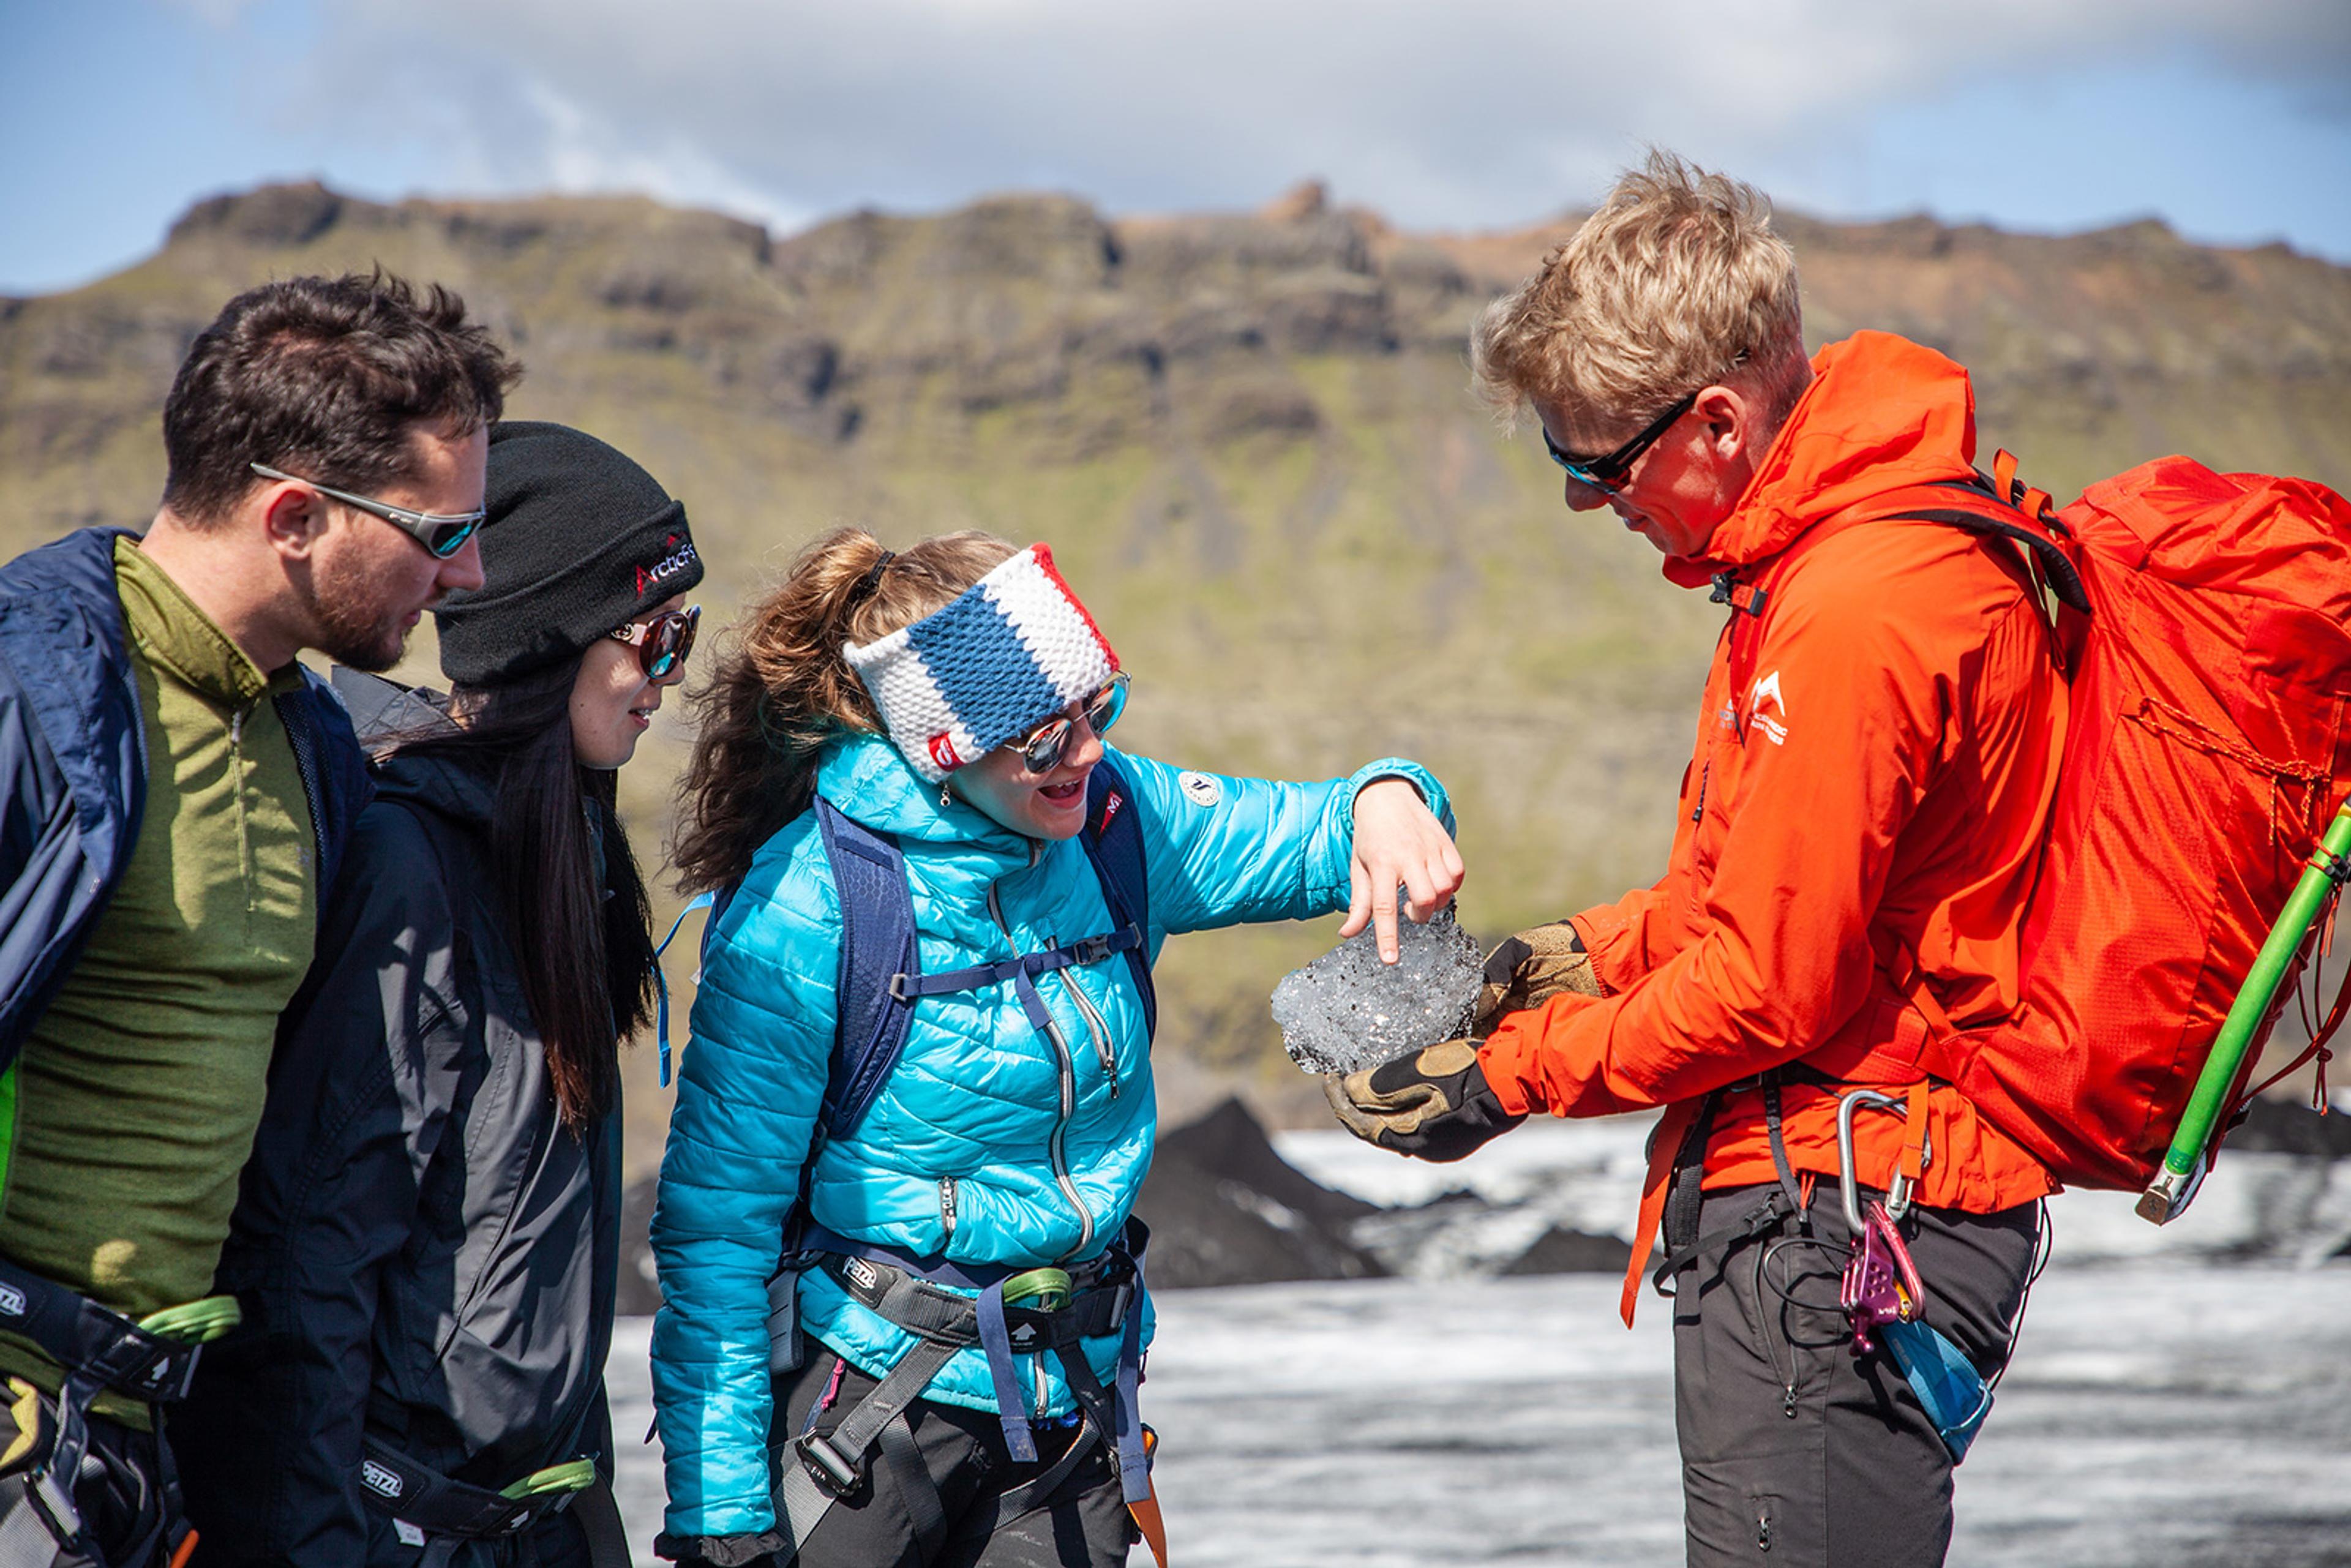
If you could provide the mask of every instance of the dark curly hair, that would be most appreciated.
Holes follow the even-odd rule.
[[[480,324],[469,322],[460,296],[437,284],[422,292],[379,267],[371,276],[301,277],[264,285],[236,296],[193,341],[166,400],[162,423],[169,469],[162,504],[196,527],[221,519],[258,482],[247,465],[261,462],[322,484],[369,493],[413,476],[409,432],[421,421],[453,437],[496,422],[522,371]]]

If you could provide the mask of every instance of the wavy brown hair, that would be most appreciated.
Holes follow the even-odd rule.
[[[709,684],[686,696],[698,720],[697,740],[679,788],[679,824],[672,856],[684,892],[720,887],[743,876],[761,844],[813,803],[818,759],[827,743],[846,733],[882,733],[877,709],[841,652],[845,643],[870,643],[945,606],[1016,552],[1008,541],[980,531],[965,531],[927,538],[886,560],[881,541],[861,529],[842,528],[806,547],[778,586],[730,632]]]

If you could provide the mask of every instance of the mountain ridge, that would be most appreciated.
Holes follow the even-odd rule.
[[[1470,877],[1464,919],[1485,934],[1561,915],[1656,874],[1718,610],[1658,580],[1655,556],[1606,518],[1566,515],[1539,442],[1501,437],[1468,392],[1463,343],[1474,313],[1573,232],[1574,214],[1499,234],[1413,234],[1308,184],[1257,213],[1110,216],[1075,195],[1010,193],[928,215],[856,211],[782,237],[744,220],[624,196],[372,203],[315,183],[269,186],[194,203],[148,259],[78,290],[0,301],[0,537],[9,553],[84,522],[144,523],[162,479],[157,412],[185,345],[231,293],[272,276],[384,267],[456,287],[529,368],[510,412],[580,423],[633,454],[686,503],[713,573],[703,595],[722,622],[817,533],[852,521],[895,543],[956,526],[1048,540],[1139,678],[1121,741],[1193,767],[1322,778],[1393,751],[1428,760],[1456,791]],[[2048,237],[1915,217],[1845,225],[1784,212],[1814,344],[1868,326],[1899,331],[1956,357],[1974,372],[1985,443],[2019,451],[2027,478],[2056,493],[2174,449],[2226,468],[2295,473],[2351,488],[2351,270],[2275,246],[2226,251],[2190,244],[2154,222]],[[1310,1092],[1272,1046],[1264,998],[1278,976],[1332,939],[1319,925],[1189,937],[1163,961],[1168,1092],[1200,1110],[1237,1081],[1279,1122]],[[658,842],[683,737],[667,717],[622,789],[646,859]],[[429,644],[405,668],[430,675]]]

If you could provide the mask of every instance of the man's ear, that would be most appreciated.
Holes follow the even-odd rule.
[[[317,494],[302,486],[280,482],[259,497],[264,534],[274,551],[290,559],[307,559],[328,524],[326,501]]]
[[[1707,437],[1719,458],[1732,463],[1750,452],[1757,441],[1759,408],[1754,400],[1735,388],[1718,384],[1703,390],[1693,406],[1693,413],[1705,422]]]

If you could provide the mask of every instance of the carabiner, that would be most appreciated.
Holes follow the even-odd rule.
[[[1865,1228],[1855,1168],[1853,1124],[1855,1110],[1865,1104],[1892,1111],[1907,1121],[1907,1097],[1871,1089],[1855,1089],[1839,1096],[1837,1121],[1841,1197],[1849,1234],[1859,1239]],[[1898,1221],[1907,1214],[1912,1199],[1911,1179],[1897,1167],[1888,1186],[1884,1207],[1889,1220]],[[1922,1164],[1931,1160],[1930,1134],[1922,1129],[1920,1140]]]

